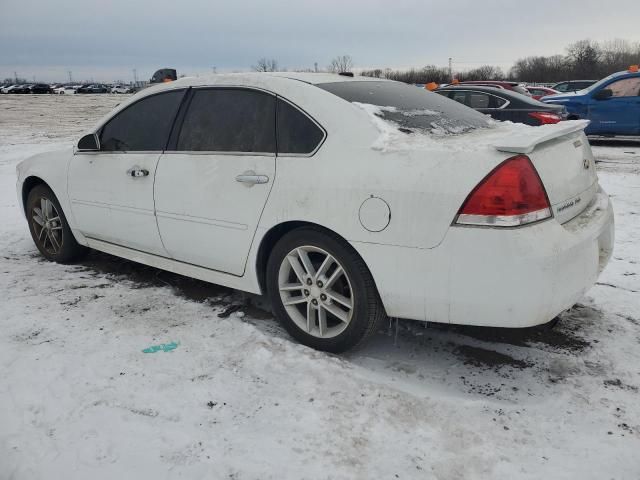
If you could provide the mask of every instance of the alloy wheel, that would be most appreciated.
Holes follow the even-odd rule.
[[[278,287],[283,305],[290,317],[301,330],[317,338],[332,338],[343,332],[351,322],[354,311],[354,295],[350,280],[345,270],[338,260],[325,250],[312,246],[300,246],[290,251],[281,262],[278,277]]]
[[[58,212],[52,201],[42,196],[35,204],[31,212],[31,220],[36,239],[42,248],[52,255],[57,255],[61,250],[63,243],[63,230],[62,221]]]

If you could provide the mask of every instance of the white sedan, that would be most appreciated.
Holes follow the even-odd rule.
[[[75,94],[76,92],[76,87],[72,86],[59,86],[61,87],[54,88],[53,91],[54,94]]]
[[[497,124],[471,109],[436,94],[397,82],[327,74],[259,73],[187,78],[145,89],[118,106],[72,147],[37,155],[18,164],[17,190],[36,246],[47,259],[66,263],[81,257],[87,247],[180,274],[269,297],[275,314],[294,338],[316,349],[341,352],[360,344],[386,316],[436,322],[499,327],[525,327],[545,323],[573,305],[592,286],[611,255],[614,231],[612,204],[599,186],[584,120],[540,127]]]
[[[116,85],[111,88],[111,93],[114,94],[124,94],[131,93],[131,88],[123,85]]]

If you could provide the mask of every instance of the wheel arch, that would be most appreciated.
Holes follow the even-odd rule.
[[[305,221],[286,221],[270,228],[261,240],[256,257],[256,272],[260,290],[263,294],[267,291],[266,286],[266,276],[267,264],[270,252],[278,241],[285,235],[290,232],[301,228],[310,227],[318,230],[330,235],[343,242],[347,248],[348,248],[361,258],[375,282],[375,279],[371,270],[364,259],[360,254],[343,236],[332,230],[316,223]]]
[[[39,185],[44,185],[51,188],[43,179],[35,175],[27,176],[22,185],[21,195],[23,210],[26,216],[27,203],[28,195],[32,189]]]

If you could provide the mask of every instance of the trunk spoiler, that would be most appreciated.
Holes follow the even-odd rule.
[[[509,136],[493,145],[498,151],[525,154],[531,153],[539,144],[567,135],[584,130],[589,124],[590,120],[573,120],[551,125],[546,125],[535,127],[530,131],[525,134]]]

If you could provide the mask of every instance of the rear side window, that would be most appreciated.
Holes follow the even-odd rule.
[[[465,91],[456,91],[451,94],[450,98],[459,103],[464,104],[465,104],[466,100],[467,92]]]
[[[490,96],[487,94],[479,92],[470,92],[468,96],[468,106],[475,109],[481,109],[490,108]]]
[[[177,151],[247,152],[260,153],[275,153],[275,96],[253,90],[216,88],[195,90],[181,128],[177,143]]]
[[[128,107],[119,113],[104,126],[100,134],[101,151],[159,151],[164,150],[173,121],[185,91],[181,90],[175,90],[146,97]]]
[[[277,106],[277,138],[278,154],[308,154],[314,151],[322,141],[324,137],[324,131],[303,113],[292,105],[282,99],[278,99]]]
[[[395,123],[403,131],[412,131],[417,130],[440,135],[445,134],[461,134],[479,128],[490,127],[490,122],[484,115],[456,102],[424,89],[398,82],[386,81],[349,81],[319,84],[317,86],[338,96],[350,102],[362,105],[368,110],[374,111],[376,116]],[[373,109],[365,105],[373,105]]]

